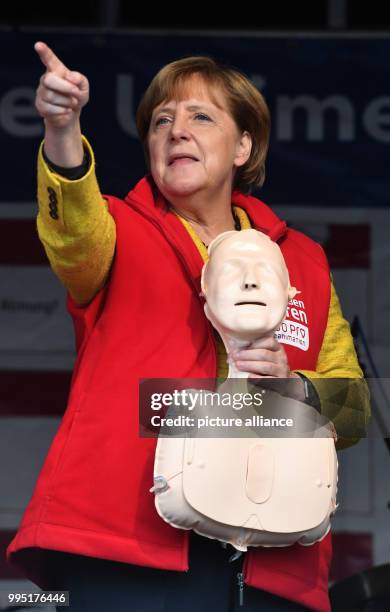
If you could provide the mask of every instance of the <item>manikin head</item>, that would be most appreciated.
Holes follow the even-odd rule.
[[[279,326],[285,316],[288,300],[293,298],[298,291],[290,285],[288,272],[279,246],[266,235],[253,229],[239,231],[229,231],[221,234],[211,242],[208,248],[209,259],[202,269],[201,285],[203,294],[206,300],[205,309],[206,316],[223,337],[233,337],[248,342],[275,331]]]

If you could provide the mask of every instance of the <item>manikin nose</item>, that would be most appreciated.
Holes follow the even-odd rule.
[[[250,267],[250,268],[246,270],[246,272],[243,277],[243,279],[242,286],[244,290],[259,289],[261,284],[259,278],[258,271],[255,270],[254,267]]]

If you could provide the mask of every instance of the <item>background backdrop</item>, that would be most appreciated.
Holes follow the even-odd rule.
[[[344,13],[344,28],[331,32],[330,5],[318,2],[317,13],[295,15],[277,31],[254,29],[220,30],[212,23],[207,30],[197,21],[144,30],[148,17],[138,17],[138,29],[127,30],[130,20],[126,2],[86,3],[76,17],[64,15],[57,24],[50,15],[26,15],[30,27],[21,27],[22,19],[9,9],[0,36],[0,141],[1,145],[0,246],[0,589],[25,582],[4,561],[4,551],[18,524],[51,441],[65,408],[74,354],[73,330],[65,309],[65,292],[49,268],[35,231],[36,153],[43,134],[42,122],[34,109],[35,89],[43,69],[32,47],[35,41],[44,39],[70,68],[83,72],[90,80],[91,99],[82,116],[83,131],[93,145],[97,160],[97,173],[102,192],[124,196],[145,173],[142,150],[136,136],[134,116],[139,98],[155,73],[164,64],[185,55],[208,54],[245,72],[263,93],[271,109],[273,127],[265,187],[255,194],[273,207],[277,214],[321,243],[327,251],[346,319],[358,318],[373,362],[368,361],[366,349],[361,356],[369,374],[389,378],[390,294],[388,278],[390,266],[390,205],[388,172],[390,133],[390,105],[389,76],[390,38],[388,32],[358,32],[346,26],[349,17],[359,27],[350,10]],[[389,488],[390,456],[374,415],[372,426],[374,435],[340,454],[340,506],[334,521],[334,557],[332,581],[377,564],[390,562]],[[374,407],[376,414],[390,416],[388,399],[383,395]],[[271,28],[279,27],[269,14],[263,20]]]

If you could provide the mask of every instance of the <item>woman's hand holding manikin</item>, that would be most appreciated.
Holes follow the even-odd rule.
[[[289,369],[288,359],[282,344],[277,341],[272,333],[255,340],[247,349],[236,350],[230,353],[229,358],[235,362],[237,368],[250,373],[248,378],[264,387],[273,388],[271,381],[265,381],[264,378],[271,378],[284,379],[282,383],[277,381],[274,386],[275,390],[301,401],[305,400],[304,385],[299,375]]]

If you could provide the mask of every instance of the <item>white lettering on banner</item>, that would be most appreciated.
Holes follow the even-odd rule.
[[[41,118],[35,108],[35,89],[28,87],[16,87],[6,92],[0,100],[0,124],[3,130],[12,136],[25,138],[26,137],[35,137],[43,135],[43,123]]]
[[[390,96],[384,96],[382,97],[374,98],[367,107],[363,115],[363,123],[367,132],[371,135],[373,139],[383,142],[388,143],[390,142]]]
[[[368,137],[377,142],[390,143],[390,96],[373,96],[363,108],[357,108],[355,100],[351,96],[335,93],[321,97],[304,92],[295,96],[281,95],[275,97],[274,106],[270,108],[276,128],[276,141],[291,142],[296,136],[298,123],[303,114],[305,120],[303,138],[310,142],[321,142],[329,138],[329,126],[336,126],[331,136],[338,142],[356,142],[358,129],[362,129]],[[35,138],[43,133],[43,123],[34,106],[35,96],[35,87],[13,87],[5,92],[0,99],[0,128],[12,136],[23,138]],[[130,137],[137,138],[137,131],[135,121],[135,82],[134,75],[130,73],[120,73],[116,75],[114,105],[108,112],[112,120],[116,120],[121,130]],[[251,78],[259,90],[264,91],[267,87],[267,78],[260,74],[252,74]]]
[[[325,115],[325,111],[330,111],[337,116],[338,136],[338,140],[342,142],[349,142],[355,140],[355,111],[352,104],[347,97],[338,95],[330,96],[321,100],[313,96],[307,95],[304,95],[293,98],[286,96],[279,96],[278,103],[277,121],[276,125],[278,138],[283,141],[293,141],[293,121],[294,111],[304,112],[306,116],[307,136],[308,141],[316,142],[324,140]]]

